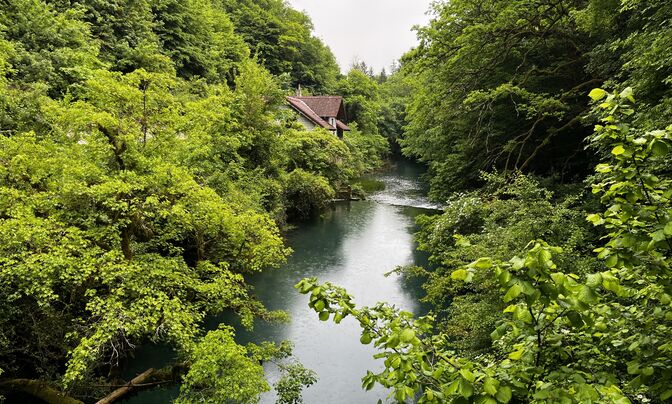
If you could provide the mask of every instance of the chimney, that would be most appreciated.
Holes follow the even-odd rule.
[[[297,96],[297,97],[301,97],[302,95],[301,85],[299,84],[298,83],[297,94],[296,92]]]

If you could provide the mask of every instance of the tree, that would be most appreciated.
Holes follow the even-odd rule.
[[[363,72],[357,67],[353,67],[346,76],[339,80],[336,89],[337,93],[344,97],[344,101],[347,115],[350,122],[356,122],[360,130],[367,134],[376,135],[379,133],[378,126],[378,117],[380,106],[380,89],[378,83],[371,77],[367,73]]]
[[[99,47],[90,37],[89,27],[79,19],[80,15],[79,10],[69,10],[59,14],[50,6],[41,1],[13,0],[3,5],[3,12],[0,16],[0,25],[3,39],[9,42],[11,49],[8,53],[7,61],[12,67],[7,73],[10,80],[21,85],[30,85],[41,84],[47,87],[50,96],[61,96],[73,86],[82,82],[90,71],[100,66],[97,56]]]
[[[585,1],[518,0],[509,2],[461,0],[435,4],[436,17],[429,25],[419,30],[420,46],[403,58],[415,85],[408,109],[408,126],[402,144],[405,153],[415,156],[428,163],[432,174],[433,196],[444,199],[450,191],[476,185],[479,170],[495,168],[505,171],[516,169],[545,175],[560,171],[568,177],[585,175],[588,158],[583,152],[582,141],[590,132],[580,124],[589,107],[582,95],[587,89],[608,79],[589,68],[590,56],[596,40],[577,26],[574,15],[585,7]]]
[[[289,74],[291,88],[295,88],[299,85],[316,93],[323,93],[332,88],[339,73],[339,68],[331,51],[322,41],[312,35],[313,26],[308,15],[290,8],[283,0],[265,0],[261,1],[241,0],[225,0],[222,5],[234,23],[236,31],[244,40],[266,68],[274,75]]]

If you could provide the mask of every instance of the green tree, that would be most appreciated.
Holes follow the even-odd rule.
[[[269,71],[276,75],[288,74],[290,78],[289,85],[294,89],[299,85],[316,93],[326,92],[334,86],[336,78],[339,74],[339,68],[330,49],[312,34],[313,25],[307,15],[291,8],[283,0],[264,0],[260,1],[244,0],[225,0],[222,5],[234,23],[236,32],[240,34],[252,51]]]
[[[3,4],[0,16],[0,34],[11,46],[11,50],[6,48],[7,61],[12,67],[6,72],[9,79],[19,85],[41,84],[47,86],[49,94],[53,96],[62,95],[74,85],[82,82],[93,69],[100,66],[97,56],[98,52],[98,43],[92,41],[88,26],[80,20],[81,14],[80,10],[68,10],[60,14],[43,1],[21,0],[12,0]]]
[[[450,191],[478,184],[478,170],[496,167],[504,171],[516,169],[543,174],[562,171],[569,177],[586,174],[587,166],[582,142],[590,131],[581,125],[581,119],[590,109],[582,94],[589,88],[610,78],[589,69],[590,55],[598,40],[578,27],[575,14],[586,6],[586,1],[569,0],[557,1],[535,0],[491,1],[459,0],[437,3],[434,7],[435,17],[429,25],[419,30],[420,46],[403,58],[414,87],[408,110],[409,125],[402,143],[405,153],[415,156],[428,163],[432,174],[433,196],[445,199]]]
[[[335,91],[340,95],[344,97],[346,111],[349,121],[357,123],[359,129],[366,134],[375,135],[379,134],[378,123],[378,119],[380,107],[380,89],[378,83],[372,78],[357,67],[353,67],[346,76],[339,80]]]
[[[197,182],[189,169],[178,164],[184,139],[178,133],[180,103],[170,91],[176,82],[169,76],[138,71],[127,75],[100,71],[87,82],[81,99],[50,103],[46,112],[52,128],[48,136],[25,133],[2,138],[2,203],[0,275],[2,286],[2,369],[11,377],[37,375],[58,381],[60,368],[65,365],[64,386],[86,389],[90,378],[100,376],[102,369],[115,370],[120,360],[139,344],[148,341],[174,346],[182,363],[198,368],[205,349],[216,346],[210,357],[235,375],[244,375],[260,393],[265,382],[258,372],[254,383],[247,372],[259,360],[234,345],[228,345],[238,356],[234,363],[216,361],[223,347],[200,341],[204,316],[232,308],[249,327],[254,317],[280,318],[249,296],[243,274],[279,265],[288,253],[271,218],[252,206],[235,204],[235,200]],[[215,383],[213,393],[229,396],[237,393]]]

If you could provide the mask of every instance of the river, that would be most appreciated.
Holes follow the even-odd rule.
[[[318,373],[319,381],[303,392],[305,403],[375,403],[380,397],[385,403],[388,392],[379,387],[367,392],[361,389],[361,378],[369,370],[381,369],[381,363],[373,358],[373,347],[359,344],[360,330],[357,322],[348,317],[339,325],[329,322],[321,322],[308,305],[308,297],[298,293],[293,287],[303,277],[316,277],[321,281],[329,281],[346,288],[358,305],[372,305],[380,301],[386,301],[408,311],[419,313],[424,310],[418,302],[421,292],[419,285],[396,275],[384,276],[399,265],[426,265],[426,256],[415,249],[413,233],[417,230],[414,219],[419,214],[434,213],[434,206],[427,201],[424,188],[419,179],[423,168],[406,161],[398,161],[392,168],[371,178],[385,184],[385,188],[372,194],[366,201],[338,203],[320,217],[308,223],[303,223],[287,235],[287,242],[295,251],[286,264],[280,269],[263,273],[249,279],[259,299],[271,310],[284,310],[290,314],[291,322],[284,324],[257,323],[252,333],[238,328],[237,339],[240,343],[291,340],[294,344],[294,356],[306,366]],[[159,366],[171,356],[160,347],[147,347],[140,351],[126,373],[131,376],[151,366]],[[143,392],[126,401],[133,404],[166,403],[177,396],[178,389],[174,387]],[[218,322],[233,322],[229,316],[208,321],[209,328],[215,328]],[[270,364],[266,369],[271,385],[277,378],[277,372]],[[262,396],[261,403],[275,403],[275,394],[270,392]]]

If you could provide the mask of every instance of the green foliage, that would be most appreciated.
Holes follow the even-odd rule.
[[[434,18],[427,26],[419,29],[420,46],[404,56],[402,69],[391,78],[403,81],[413,89],[405,94],[407,123],[401,143],[404,153],[417,157],[429,165],[433,197],[443,201],[454,191],[482,185],[478,177],[479,170],[497,169],[506,173],[514,169],[543,176],[558,176],[562,182],[582,181],[593,163],[592,156],[584,150],[582,141],[591,133],[585,118],[591,108],[583,95],[591,86],[603,84],[633,87],[646,107],[639,110],[637,124],[648,129],[667,125],[670,119],[671,79],[672,70],[667,52],[670,47],[669,1],[614,0],[558,1],[533,0],[497,1],[456,0],[433,5]]]
[[[309,387],[317,381],[317,376],[314,372],[305,368],[300,364],[296,363],[292,363],[292,364],[280,366],[285,373],[273,386],[278,396],[277,403],[298,404],[304,403],[301,394],[304,387]]]
[[[3,4],[0,16],[0,35],[9,42],[11,49],[3,49],[9,57],[5,61],[13,66],[7,72],[12,80],[18,84],[27,85],[35,83],[41,83],[48,86],[50,95],[62,95],[74,84],[81,82],[93,68],[100,66],[97,56],[98,52],[98,44],[91,38],[88,25],[80,20],[81,12],[71,9],[59,14],[49,5],[41,1],[25,0],[12,0]]]
[[[451,336],[451,342],[463,355],[472,350],[478,353],[491,347],[490,335],[497,321],[501,318],[502,302],[496,298],[496,285],[489,270],[468,275],[472,281],[467,284],[452,276],[454,267],[462,267],[484,255],[501,260],[523,252],[530,239],[543,239],[563,247],[563,253],[557,258],[568,267],[572,267],[580,274],[589,272],[597,266],[591,246],[597,238],[590,230],[575,196],[568,196],[558,200],[551,193],[540,186],[537,181],[519,173],[509,177],[493,174],[482,174],[483,179],[486,185],[483,189],[464,194],[458,194],[449,200],[442,215],[419,218],[422,229],[417,236],[420,249],[430,252],[433,269],[428,271],[409,268],[409,272],[426,277],[424,285],[427,295],[424,300],[430,303],[442,320],[445,315],[446,335]]]
[[[264,371],[258,360],[250,356],[245,347],[236,344],[233,338],[233,330],[223,327],[218,330],[209,332],[197,345],[194,350],[195,361],[191,364],[189,372],[183,379],[183,383],[180,390],[180,396],[176,403],[198,403],[206,401],[225,402],[238,402],[243,403],[256,402],[259,393],[270,389],[264,378]]]
[[[329,283],[319,284],[316,279],[305,279],[295,286],[301,293],[310,294],[310,306],[325,320],[331,318],[337,323],[347,316],[355,317],[362,329],[362,344],[373,343],[379,352],[376,357],[385,359],[385,368],[378,373],[368,372],[363,379],[363,387],[369,390],[376,383],[392,389],[390,396],[400,402],[414,397],[419,402],[455,402],[506,403],[512,401],[535,402],[603,402],[628,403],[632,400],[663,402],[671,398],[669,332],[671,320],[670,238],[672,234],[668,161],[672,152],[672,129],[646,131],[626,123],[635,113],[633,91],[629,88],[618,94],[598,89],[590,92],[601,120],[589,142],[600,152],[602,161],[593,180],[593,192],[600,195],[605,208],[603,213],[589,215],[587,220],[608,230],[603,247],[595,249],[598,259],[604,260],[604,266],[575,265],[576,258],[562,259],[569,252],[540,240],[534,240],[510,259],[500,257],[496,242],[493,258],[479,258],[461,267],[455,264],[469,256],[452,255],[455,249],[478,247],[482,237],[494,233],[494,229],[456,237],[454,244],[457,248],[434,246],[441,258],[453,265],[451,280],[472,284],[491,283],[501,299],[503,314],[491,334],[491,348],[471,358],[454,349],[450,328],[443,329],[434,314],[416,318],[387,304],[358,308],[346,291]],[[481,209],[478,203],[453,210],[449,205],[447,214],[429,223],[465,230],[480,229],[489,219],[475,217],[470,211]],[[572,239],[578,230],[552,231],[554,224],[551,220],[548,236],[562,238],[569,248],[581,247]],[[446,234],[435,229],[422,235],[425,244],[443,242],[430,236]],[[516,212],[507,212],[501,218],[515,223]],[[497,233],[518,232],[510,224]],[[534,204],[551,203],[542,198]]]
[[[605,0],[591,2],[593,14],[597,16],[591,26],[593,32],[607,32],[611,35],[606,39],[606,44],[594,50],[596,62],[593,68],[618,67],[615,79],[622,87],[631,86],[638,95],[640,105],[647,107],[638,109],[638,124],[650,130],[669,124],[672,117],[670,108],[672,101],[672,65],[666,51],[672,46],[672,28],[669,23],[669,16],[672,11],[671,3],[664,1],[657,2],[633,0],[609,1]],[[607,19],[607,24],[603,23],[600,19]],[[610,70],[607,74],[614,74]]]
[[[672,319],[669,311],[672,280],[669,274],[672,245],[672,228],[671,181],[668,166],[672,152],[672,126],[662,130],[648,131],[629,125],[628,121],[634,113],[633,89],[627,88],[622,92],[609,94],[605,91],[592,93],[593,100],[600,102],[596,109],[601,117],[601,123],[595,127],[595,134],[590,138],[591,144],[601,152],[603,163],[597,166],[593,190],[608,208],[601,214],[590,215],[588,219],[595,225],[604,227],[609,233],[605,247],[595,250],[610,270],[593,280],[601,283],[605,288],[623,299],[607,306],[603,319],[610,332],[608,337],[616,349],[615,355],[627,362],[628,386],[633,392],[642,390],[654,398],[660,396],[662,401],[672,396],[670,385],[670,350],[668,337]],[[639,313],[633,317],[632,312]]]
[[[599,401],[628,402],[612,380],[601,372],[593,372],[583,367],[594,361],[593,338],[589,335],[576,338],[569,331],[586,324],[576,310],[586,310],[596,298],[595,292],[570,276],[558,271],[551,254],[561,250],[538,241],[532,245],[524,258],[515,257],[511,262],[494,264],[494,274],[504,296],[503,301],[509,304],[504,310],[506,317],[492,334],[498,354],[479,356],[473,359],[461,357],[446,344],[446,336],[435,328],[435,318],[431,315],[414,319],[411,314],[382,303],[370,308],[357,308],[344,290],[327,283],[318,285],[315,279],[305,279],[296,286],[302,293],[311,293],[311,306],[326,319],[332,316],[337,323],[346,316],[353,316],[362,326],[362,344],[372,343],[380,352],[376,357],[385,359],[385,369],[378,373],[369,372],[362,379],[364,389],[370,389],[377,383],[392,389],[391,395],[398,403],[417,396],[420,403],[436,403],[449,401],[507,403],[515,397],[524,401],[576,402]],[[481,259],[462,270],[456,271],[454,278],[469,281],[469,274],[493,268],[493,260]],[[584,362],[577,362],[577,356],[590,353]]]
[[[346,113],[350,122],[355,122],[360,130],[366,134],[375,135],[379,134],[378,124],[380,105],[380,87],[375,80],[364,72],[357,68],[353,67],[346,76],[339,80],[335,91],[340,95],[344,97],[345,103]]]
[[[433,196],[444,200],[450,191],[474,185],[478,181],[477,172],[494,167],[504,171],[517,169],[544,174],[560,171],[570,174],[582,173],[585,158],[567,159],[574,153],[581,155],[581,141],[590,132],[580,125],[581,118],[588,110],[588,104],[582,96],[586,87],[606,79],[586,69],[590,52],[597,40],[579,29],[573,16],[586,3],[569,0],[550,2],[541,0],[491,1],[459,0],[437,3],[434,7],[435,17],[429,25],[418,30],[422,46],[405,56],[404,72],[411,77],[414,92],[409,101],[407,118],[409,122],[402,144],[404,152],[418,157],[429,164],[433,180]]]
[[[324,130],[316,130],[312,131],[292,131],[288,132],[283,142],[286,146],[289,159],[288,166],[289,170],[300,169],[315,173],[329,180],[330,184],[338,186],[346,183],[355,173],[351,171],[351,151],[348,147],[346,142],[340,140],[331,132]]]
[[[328,179],[331,186],[338,189],[355,178],[379,168],[382,164],[389,151],[389,144],[387,140],[376,132],[363,132],[356,121],[349,124],[351,130],[343,133],[341,140],[330,132],[319,129],[310,131],[306,131],[303,126],[295,121],[294,113],[283,117],[285,125],[291,129],[286,132],[282,142],[285,146],[285,153],[289,157],[286,163],[287,170],[300,169],[316,173]]]
[[[289,86],[293,89],[299,85],[316,93],[325,92],[332,87],[339,73],[339,69],[331,50],[312,34],[312,23],[307,15],[291,8],[283,0],[224,0],[222,5],[234,23],[236,31],[243,39],[271,73],[278,75],[289,75]]]
[[[39,313],[59,325],[50,332],[66,334],[73,344],[64,381],[68,386],[84,378],[103,357],[115,365],[118,357],[146,338],[175,345],[184,354],[189,355],[203,317],[232,307],[245,318],[266,313],[260,305],[249,299],[241,272],[257,271],[281,263],[287,254],[275,224],[263,214],[248,207],[234,205],[212,190],[197,183],[187,168],[175,164],[178,140],[174,131],[176,102],[167,90],[171,82],[168,78],[139,71],[126,76],[104,71],[88,82],[83,100],[50,105],[47,113],[52,118],[52,136],[40,140],[32,133],[3,138],[3,242],[3,282],[7,289],[8,319],[26,315],[23,310]],[[51,351],[46,357],[65,355],[63,344],[39,348]],[[69,309],[54,317],[50,315],[67,295]],[[20,344],[22,337],[11,342]],[[79,324],[74,329],[68,323]]]
[[[290,219],[306,219],[312,217],[321,212],[334,197],[335,193],[333,189],[325,178],[300,169],[296,169],[288,174],[285,187],[285,197],[287,201],[288,210],[287,213]]]
[[[383,158],[388,154],[389,148],[389,143],[385,138],[377,134],[365,133],[359,130],[357,125],[353,124],[350,132],[344,132],[343,141],[350,151],[350,164],[353,175],[358,176],[371,171],[381,166]]]
[[[159,39],[160,46],[174,62],[178,75],[185,78],[202,77],[212,82],[233,82],[238,64],[247,59],[249,52],[240,37],[234,34],[234,27],[224,9],[215,2],[208,0],[190,0],[184,1],[168,0],[150,2],[155,24],[154,30]]]
[[[404,133],[407,124],[406,113],[407,101],[411,97],[413,89],[413,80],[403,71],[397,71],[392,75],[387,77],[380,87],[381,106],[378,115],[378,126],[381,135],[387,138],[393,152],[397,153],[401,150],[398,142]]]

